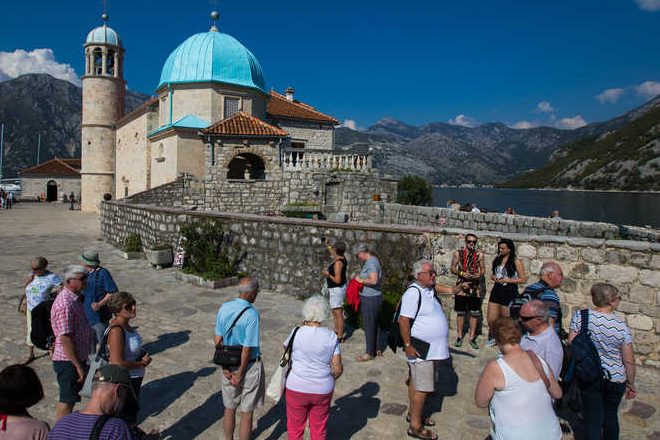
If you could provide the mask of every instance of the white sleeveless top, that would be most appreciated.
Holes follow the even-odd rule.
[[[529,382],[518,376],[515,371],[500,357],[497,361],[505,379],[505,388],[500,391],[496,390],[490,403],[491,433],[493,440],[560,440],[562,436],[561,428],[552,406],[552,400],[541,378],[533,382]],[[548,376],[549,372],[546,362],[539,357],[545,371]]]
[[[124,331],[124,359],[133,362],[139,360],[142,354],[142,339],[136,328],[133,332]],[[130,374],[131,378],[145,377],[145,368],[138,369],[130,370]]]

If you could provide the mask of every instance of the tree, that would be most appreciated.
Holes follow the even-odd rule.
[[[397,202],[402,204],[413,205],[430,206],[432,202],[433,189],[432,185],[423,178],[419,176],[408,175],[401,178],[398,182],[398,189]]]

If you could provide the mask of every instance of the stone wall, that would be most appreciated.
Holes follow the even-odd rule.
[[[329,262],[323,244],[324,239],[343,240],[351,246],[361,241],[369,242],[384,253],[396,249],[414,259],[424,256],[433,258],[443,283],[453,284],[455,279],[447,276],[453,251],[462,246],[466,230],[428,227],[358,223],[340,224],[321,221],[231,213],[203,212],[110,201],[102,204],[102,232],[109,242],[118,246],[130,233],[138,233],[146,245],[164,240],[173,244],[177,242],[180,225],[201,217],[217,219],[234,233],[247,255],[242,269],[259,277],[266,287],[280,289],[295,296],[318,292],[322,281],[318,271]],[[647,242],[568,237],[553,235],[540,236],[511,233],[477,232],[488,265],[492,262],[500,235],[515,240],[531,284],[537,280],[536,274],[543,261],[553,259],[561,265],[565,274],[564,284],[558,290],[564,311],[564,327],[568,326],[572,312],[591,304],[589,290],[592,284],[600,281],[611,282],[621,290],[623,297],[619,310],[633,331],[638,362],[660,367],[660,290],[660,245]],[[349,265],[349,272],[355,272],[359,267],[353,257]],[[444,300],[448,309],[452,308],[452,297]]]
[[[141,204],[164,207],[172,207],[201,208],[204,203],[204,182],[184,174],[179,176],[176,180],[148,190],[127,197],[123,201],[129,204]]]
[[[57,192],[58,200],[62,200],[65,193],[68,197],[72,191],[77,199],[79,199],[81,192],[81,181],[80,177],[43,176],[33,177],[26,176],[21,178],[21,200],[36,200],[42,193],[47,194],[47,184],[50,180],[54,180],[57,185]]]
[[[404,205],[393,203],[383,203],[371,205],[371,217],[380,223],[469,229],[481,231],[485,230],[504,233],[519,233],[528,234],[612,239],[617,238],[655,242],[660,242],[660,231],[652,229],[639,227],[618,225],[608,223],[567,220],[559,220],[547,218],[516,215],[506,215],[498,213],[479,213],[463,212],[445,208]]]
[[[304,142],[305,148],[316,149],[321,149],[332,150],[334,146],[334,126],[326,124],[281,119],[277,119],[277,125],[289,134],[288,143],[293,142]]]

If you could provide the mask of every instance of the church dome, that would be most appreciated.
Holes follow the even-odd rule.
[[[109,16],[105,12],[101,17],[104,22],[104,24],[90,31],[86,39],[86,44],[107,44],[121,47],[121,40],[119,36],[116,31],[111,28],[107,26],[106,22],[109,20]]]
[[[265,82],[261,65],[255,56],[237,40],[229,35],[212,30],[208,32],[196,34],[188,38],[169,55],[163,67],[158,87],[171,83],[219,82],[258,89],[265,93]]]

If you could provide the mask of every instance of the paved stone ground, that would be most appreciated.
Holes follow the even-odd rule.
[[[235,296],[235,288],[212,290],[191,286],[175,280],[171,269],[157,270],[150,268],[144,260],[126,261],[117,256],[100,235],[98,218],[93,215],[69,211],[62,204],[44,205],[23,204],[10,211],[0,211],[0,319],[2,323],[0,368],[24,359],[26,351],[23,342],[25,337],[24,318],[16,312],[17,299],[22,289],[21,281],[29,269],[29,260],[36,255],[47,256],[52,270],[60,272],[66,264],[75,263],[83,249],[94,248],[99,251],[104,265],[109,268],[121,289],[131,291],[138,300],[138,324],[154,361],[148,369],[142,392],[142,427],[160,429],[172,439],[222,439],[221,424],[222,406],[219,388],[219,372],[210,361],[215,314],[219,305]],[[344,356],[344,374],[337,384],[329,425],[329,439],[405,439],[406,422],[402,419],[408,402],[404,381],[407,372],[405,360],[389,352],[370,363],[355,363],[354,358],[365,347],[362,331],[356,331],[342,348]],[[454,351],[454,362],[459,378],[458,395],[445,399],[435,417],[441,438],[460,439],[482,439],[487,436],[489,424],[487,412],[474,406],[473,397],[475,383],[485,363],[497,354],[493,349],[470,350]],[[260,309],[263,323],[262,350],[268,378],[274,370],[281,353],[281,342],[298,319],[301,302],[283,293],[263,291],[254,305]],[[639,370],[638,387],[640,394],[634,406],[627,401],[622,408],[622,439],[660,438],[660,418],[654,414],[659,403],[657,370]],[[255,439],[285,439],[287,434],[282,420],[283,408],[268,400],[266,406],[256,412]],[[32,415],[52,422],[57,392],[56,383],[48,357],[43,357],[32,363],[45,385],[46,398],[32,409]],[[563,438],[574,438],[571,433]]]

